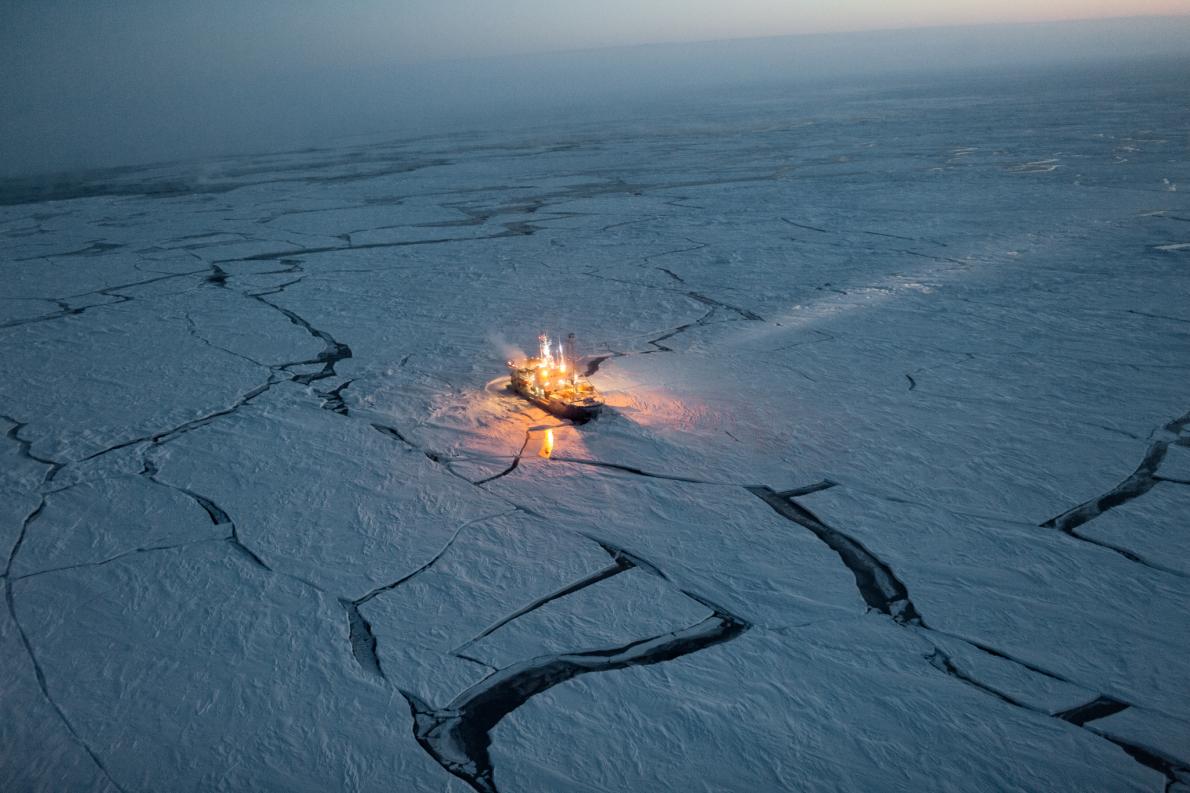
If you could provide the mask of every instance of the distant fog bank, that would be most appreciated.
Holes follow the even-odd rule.
[[[715,88],[787,85],[794,91],[845,83],[933,79],[1063,65],[1102,65],[1109,80],[1113,68],[1127,69],[1130,62],[1190,59],[1190,17],[1152,17],[1076,22],[909,30],[641,46],[589,51],[385,67],[314,69],[296,52],[292,60],[249,70],[155,68],[113,42],[104,60],[73,60],[70,52],[49,51],[33,42],[16,42],[0,59],[0,176],[11,177],[320,145],[338,137],[371,134],[409,135],[483,128],[531,129],[537,123],[564,117],[632,116],[642,106]]]

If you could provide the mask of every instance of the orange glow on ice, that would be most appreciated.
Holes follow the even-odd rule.
[[[546,432],[544,441],[539,454],[542,458],[549,459],[552,455],[554,443],[553,429],[547,429]]]

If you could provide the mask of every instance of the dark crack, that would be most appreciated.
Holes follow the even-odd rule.
[[[710,325],[717,311],[722,310],[733,312],[738,320],[763,321],[763,317],[751,311],[709,297],[697,291],[682,292],[677,289],[670,289],[666,287],[666,291],[680,292],[690,299],[708,307],[706,313],[696,319],[665,331],[660,335],[648,340],[646,344],[651,345],[653,349],[646,349],[633,352],[612,352],[592,358],[588,361],[585,373],[588,377],[594,374],[602,363],[611,358],[662,352],[674,352],[674,349],[662,343],[684,333],[692,328]],[[607,280],[615,280],[591,273],[587,274]],[[654,286],[650,288],[663,288]]]
[[[169,429],[142,436],[107,447],[83,458],[78,462],[86,462],[125,448],[144,443],[159,445],[167,442],[181,435],[207,425],[220,418],[234,413],[268,391],[282,379],[274,372],[265,383],[251,390],[239,398],[230,407],[211,412],[199,418],[188,421]]]
[[[823,228],[796,222],[784,217],[779,219],[792,226],[803,229],[828,234],[834,233]]]
[[[867,231],[859,232],[871,236],[876,236],[913,242],[927,242],[942,247],[947,247],[947,245],[939,241],[926,238],[921,238],[909,237],[881,232]]]
[[[576,185],[537,196],[527,197],[517,204],[487,208],[478,208],[465,205],[450,205],[469,217],[456,222],[446,222],[453,226],[483,225],[497,216],[509,214],[532,214],[549,204],[616,194],[641,195],[646,192],[680,188],[761,182],[780,178],[785,169],[781,168],[769,173],[725,179],[711,179],[652,184],[631,184],[618,179],[602,183]],[[478,236],[436,238],[290,249],[285,251],[265,252],[237,258],[217,260],[218,264],[240,261],[267,261],[289,256],[306,256],[332,252],[343,253],[356,251],[454,243],[526,236],[535,233],[541,227],[522,221],[503,222],[503,231]],[[578,213],[554,212],[557,217],[569,217]]]
[[[1154,751],[1126,741],[1096,732],[1102,737],[1120,747],[1137,762],[1159,772],[1165,776],[1167,781],[1164,790],[1169,793],[1174,785],[1184,780],[1186,776],[1190,776],[1190,769],[1184,761]]]
[[[162,199],[201,196],[209,197],[259,185],[340,183],[367,180],[450,164],[450,159],[436,158],[420,161],[408,161],[386,154],[364,157],[353,152],[312,162],[303,158],[301,165],[281,167],[275,162],[262,165],[225,168],[216,177],[206,172],[190,174],[176,173],[145,177],[143,171],[122,166],[88,171],[84,173],[0,179],[0,206],[106,196],[141,196],[152,199]],[[314,170],[341,169],[336,173],[314,174]],[[246,178],[266,174],[269,178],[259,180]],[[277,176],[284,172],[296,172],[291,176]]]
[[[722,610],[716,610],[712,615],[690,627],[610,648],[542,656],[517,663],[498,671],[461,693],[443,708],[433,708],[409,692],[401,691],[409,703],[414,720],[414,734],[420,745],[444,768],[480,793],[498,793],[490,754],[491,732],[502,719],[536,695],[583,674],[651,665],[673,660],[738,637],[750,625]]]
[[[227,288],[227,281],[229,274],[216,264],[211,264],[211,274],[205,277],[204,281],[215,286],[223,288]]]
[[[1042,715],[1050,716],[1087,730],[1120,747],[1137,762],[1166,776],[1166,791],[1177,781],[1178,777],[1189,770],[1185,761],[1146,748],[1101,732],[1088,723],[1120,712],[1133,706],[1114,698],[1102,695],[1087,703],[1061,712],[1052,713],[1021,701],[982,682],[958,668],[949,656],[937,647],[932,645],[932,652],[925,657],[931,665],[953,678],[985,694],[992,696],[1009,705]],[[1016,663],[1021,662],[974,643],[966,642],[977,648]],[[1067,683],[1072,682],[1023,663],[1026,668]]]
[[[1125,548],[1081,534],[1076,529],[1105,512],[1146,494],[1162,480],[1156,472],[1166,456],[1169,445],[1181,442],[1182,434],[1190,424],[1190,412],[1162,426],[1159,433],[1165,436],[1154,439],[1141,462],[1132,474],[1106,493],[1083,503],[1041,524],[1044,528],[1055,528],[1075,539],[1107,549],[1129,560],[1166,573],[1185,577],[1185,573],[1144,558]]]
[[[498,473],[475,482],[476,485],[483,485],[512,473],[519,465],[529,442],[531,435],[531,430],[525,432],[525,438],[519,450],[510,465]]]
[[[654,268],[658,270],[669,276],[676,281],[681,284],[687,283],[681,277],[671,270],[664,267],[657,266]]]
[[[861,595],[869,607],[887,615],[898,624],[918,632],[925,638],[930,634],[945,636],[963,643],[990,656],[1010,662],[1039,675],[1084,689],[1088,687],[1005,653],[978,641],[927,625],[910,600],[906,589],[890,568],[854,539],[830,527],[802,506],[767,487],[756,486],[747,488],[785,518],[808,529],[835,551],[854,576]],[[1085,724],[1131,707],[1129,703],[1104,695],[1085,705],[1055,714],[1025,703],[961,670],[948,654],[932,642],[928,642],[932,651],[924,657],[931,666],[962,683],[1009,705],[1059,719],[1088,730],[1122,748],[1137,761],[1164,774],[1171,783],[1187,767],[1184,762],[1103,734]]]
[[[268,368],[272,371],[266,382],[242,395],[229,407],[214,411],[166,430],[135,438],[112,445],[83,458],[78,462],[86,462],[119,450],[143,443],[158,445],[238,411],[282,381],[281,372],[295,381],[303,384],[334,375],[334,364],[340,359],[352,356],[350,349],[333,340],[328,334],[313,328],[296,314],[273,304],[257,295],[248,295],[285,314],[292,322],[325,342],[327,346],[318,357],[310,361],[296,362]],[[260,366],[266,366],[245,356],[214,344],[200,334],[191,316],[187,313],[186,318],[190,334],[206,345]],[[322,371],[312,374],[290,375],[287,368],[300,365],[322,363],[324,367]]]
[[[493,672],[499,672],[498,668],[482,660],[466,654],[464,653],[455,653],[454,656],[459,659],[481,666]]]
[[[19,262],[30,261],[43,258],[91,257],[104,255],[112,251],[125,247],[124,244],[107,242],[102,240],[96,240],[82,248],[64,252],[51,253],[23,259],[13,260]]]
[[[334,389],[329,391],[315,393],[323,400],[322,408],[344,416],[349,416],[349,411],[343,399],[342,392],[351,385],[354,380],[346,380]]]
[[[942,247],[947,247],[945,243],[927,238],[914,238],[880,232],[869,231],[860,229],[853,232],[866,235],[912,242],[923,242]],[[897,253],[944,262],[959,264],[966,264],[966,262],[948,257],[932,255],[909,249],[892,249],[890,253]],[[784,217],[779,219],[790,225],[798,228],[831,235],[846,233],[845,231],[838,231],[796,222]]]
[[[683,324],[666,332],[662,335],[646,342],[656,349],[643,351],[639,354],[646,354],[652,352],[674,352],[673,348],[667,346],[661,343],[683,333],[693,327],[702,326],[706,324],[715,311],[714,306],[705,314],[693,322]]]
[[[688,292],[687,295],[691,298],[706,305],[716,308],[720,308],[728,310],[737,314],[741,319],[751,321],[763,321],[763,317],[751,311],[729,304],[716,300],[698,292]]]
[[[381,594],[393,590],[432,567],[450,548],[464,529],[479,522],[492,519],[508,513],[501,513],[478,518],[464,523],[459,526],[440,550],[418,568],[392,582],[375,588],[361,597],[352,600],[339,599],[347,612],[350,639],[353,655],[364,671],[386,679],[377,650],[378,642],[370,624],[360,611],[360,607]]]
[[[1190,319],[1183,318],[1151,313],[1128,309],[1127,312],[1136,315],[1152,318],[1181,323],[1185,323],[1190,324]]]
[[[87,753],[100,771],[116,789],[124,793],[124,788],[117,783],[101,759],[86,740],[82,737],[50,692],[44,672],[32,644],[16,611],[14,599],[14,589],[15,581],[9,576],[14,561],[22,545],[29,527],[42,513],[46,505],[47,496],[42,496],[36,508],[25,517],[21,530],[7,559],[4,574],[5,599],[9,613],[25,651],[32,665],[39,688],[45,701],[49,704],[72,737]]]
[[[513,619],[561,597],[634,567],[656,576],[711,611],[711,616],[690,627],[605,649],[553,654],[521,661],[497,671],[457,695],[445,708],[433,708],[409,692],[402,691],[414,717],[414,734],[419,743],[441,766],[481,793],[497,793],[490,753],[491,731],[506,716],[535,695],[582,674],[649,665],[672,660],[737,637],[751,626],[748,622],[695,593],[677,586],[654,564],[608,541],[580,533],[607,553],[614,563],[522,608],[461,647],[460,651]],[[456,651],[455,656],[487,666],[485,662]]]
[[[207,514],[213,525],[229,525],[233,522],[225,511],[210,499],[186,488],[164,482],[156,477],[160,470],[154,461],[144,459],[140,475],[157,485],[180,492],[198,504]]]
[[[222,508],[211,499],[186,488],[166,482],[158,478],[159,469],[155,462],[146,457],[143,461],[143,467],[139,474],[154,484],[181,493],[193,501],[205,511],[214,526],[229,526],[229,535],[222,539],[254,566],[269,571],[273,570],[260,556],[243,542],[240,536],[238,526]]]
[[[923,626],[925,630],[957,640],[989,656],[1003,660],[1026,669],[1031,672],[1053,680],[1083,688],[1088,688],[1050,671],[1031,663],[1006,653],[979,641],[947,631],[935,628],[927,628]]]
[[[185,312],[185,317],[190,335],[204,345],[253,364],[262,368],[271,369],[268,365],[230,349],[214,343],[208,339],[199,332],[197,324],[189,312]]]
[[[1183,485],[1190,485],[1190,480],[1176,478],[1166,477],[1158,475],[1154,477],[1160,482]]]
[[[445,455],[435,451],[423,448],[409,439],[397,429],[393,427],[372,422],[371,426],[378,432],[397,440],[411,450],[420,453],[433,462],[444,465],[449,461]],[[463,477],[459,476],[470,484],[477,484]]]
[[[40,499],[36,507],[26,516],[22,522],[21,528],[8,555],[3,575],[6,579],[9,579],[14,561],[22,546],[28,531],[29,526],[41,515],[45,508],[47,503],[47,496],[43,495]]]
[[[826,524],[801,505],[765,486],[751,486],[746,489],[761,499],[781,516],[809,530],[836,553],[853,575],[861,595],[868,606],[887,615],[900,624],[924,625],[923,619],[910,599],[906,588],[889,567],[858,541]]]
[[[907,589],[890,567],[855,539],[827,524],[803,506],[792,500],[797,496],[820,491],[835,484],[827,480],[795,490],[777,492],[766,486],[748,486],[747,490],[761,499],[782,517],[807,529],[838,554],[842,562],[852,573],[861,596],[869,607],[886,615],[899,624],[950,637],[989,655],[1012,663],[1049,678],[1074,685],[1067,679],[975,640],[928,626],[910,599]]]
[[[1120,747],[1137,762],[1163,774],[1167,780],[1165,788],[1167,792],[1188,770],[1185,762],[1103,733],[1091,727],[1086,723],[1121,712],[1131,706],[1110,697],[1101,696],[1086,704],[1064,711],[1051,714],[1044,710],[1024,703],[982,682],[959,669],[948,655],[934,646],[933,651],[925,658],[932,666],[953,678],[1009,705],[1043,715],[1051,716],[1089,730],[1099,737]]]
[[[504,626],[554,601],[575,593],[635,567],[634,563],[624,555],[620,554],[614,558],[613,563],[541,597],[534,600],[494,623],[453,650],[452,654],[458,655]]]
[[[341,600],[348,618],[349,638],[353,656],[363,671],[383,679],[387,679],[380,662],[377,650],[377,640],[371,625],[359,610],[358,603],[347,600]]]
[[[914,256],[920,258],[931,259],[929,260],[958,264],[967,264],[967,262],[949,257],[938,256],[907,249],[897,249],[890,252]]]
[[[485,516],[468,521],[460,525],[452,534],[443,547],[428,560],[417,568],[392,582],[375,588],[361,597],[350,602],[357,606],[362,606],[379,595],[393,590],[429,569],[440,560],[451,547],[465,528],[480,522],[496,518],[511,512],[506,512]]]
[[[596,467],[620,471],[644,477],[697,484],[725,484],[720,482],[715,482],[688,477],[650,472],[633,466],[601,461],[560,456],[554,454],[551,459],[555,461]]]
[[[1127,709],[1129,705],[1113,698],[1105,696],[1100,696],[1092,701],[1070,709],[1053,714],[1056,717],[1072,723],[1078,726],[1084,726],[1087,722],[1107,717]]]
[[[642,258],[643,262],[648,263],[653,259],[676,254],[697,251],[709,247],[709,243],[700,242],[687,238],[689,242],[693,243],[693,247],[685,247],[666,251],[654,254],[647,255]],[[677,280],[682,281],[679,277]]]
[[[324,349],[313,359],[284,364],[280,368],[287,370],[297,366],[323,364],[319,372],[293,375],[292,380],[307,386],[315,381],[336,376],[336,365],[339,361],[353,357],[349,346],[334,339],[328,332],[318,329],[294,311],[284,308],[266,299],[265,293],[251,293],[247,296],[281,313],[293,323],[324,343]],[[281,286],[268,294],[274,294],[295,283],[300,282],[300,278]]]
[[[611,353],[592,358],[588,361],[584,372],[584,376],[589,377],[593,376],[604,362],[615,357],[622,357],[624,353]]]
[[[74,306],[65,300],[52,298],[47,298],[47,302],[53,302],[59,306],[60,311],[7,321],[0,324],[0,329],[8,328],[54,320],[69,316],[77,316],[92,308],[104,307],[127,302],[132,298],[120,295],[118,299],[108,303],[100,303],[81,306]]]
[[[48,466],[47,470],[43,478],[43,485],[52,482],[58,473],[66,465],[50,459],[38,456],[32,452],[32,441],[20,437],[20,431],[26,427],[28,423],[20,422],[7,415],[0,415],[0,418],[13,425],[6,434],[6,437],[18,444],[19,453],[21,457],[43,465]]]
[[[827,479],[819,481],[819,482],[775,493],[779,498],[788,499],[808,495],[835,487],[837,483]]]
[[[949,655],[934,645],[932,651],[926,658],[930,665],[948,675],[962,682],[1013,706],[1027,708],[1023,703],[983,683],[958,669]]]
[[[91,745],[84,739],[50,692],[44,671],[39,661],[29,638],[17,615],[13,598],[13,581],[6,581],[5,593],[8,610],[22,644],[33,667],[38,686],[44,699],[57,715],[60,721],[79,746],[83,749],[110,784],[121,793],[126,793],[126,789],[113,778],[110,771]]]
[[[139,555],[188,547],[196,545],[226,541],[229,538],[217,537],[208,537],[199,539],[166,544],[138,547],[95,562],[86,562],[43,569],[12,576],[12,581],[19,581],[52,573],[74,570],[102,567],[124,559]]]
[[[209,271],[205,268],[181,273],[169,273],[138,281],[125,283],[86,292],[61,297],[43,298],[49,302],[52,302],[59,306],[59,311],[36,316],[7,321],[0,324],[0,329],[55,320],[69,316],[76,316],[92,309],[109,307],[132,301],[133,297],[122,294],[118,290],[151,284],[166,280],[193,276]],[[73,298],[90,297],[96,295],[113,298],[110,302],[75,305],[70,302]]]
[[[391,426],[374,423],[371,425],[376,431],[394,438],[414,450],[418,450],[418,447],[405,437],[400,431]]]
[[[735,313],[741,320],[756,321],[763,321],[762,317],[748,310],[716,300],[696,291],[685,292],[687,297],[709,307],[708,311],[702,316],[692,322],[683,324],[647,342],[657,349],[641,351],[640,355],[652,352],[674,352],[672,348],[660,343],[677,336],[694,327],[700,327],[709,324],[716,311],[722,309]]]

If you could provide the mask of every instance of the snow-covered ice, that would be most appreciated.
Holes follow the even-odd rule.
[[[1186,179],[1185,84],[1154,71],[1107,84],[1074,74],[1048,88],[1031,79],[794,92],[771,88],[652,108],[650,118],[364,142],[280,155],[162,166],[81,177],[52,200],[29,201],[1,184],[0,539],[6,607],[0,611],[0,789],[15,791],[299,790],[510,791],[1158,790],[1190,779],[1190,314],[1189,201],[1166,186]],[[545,414],[503,389],[506,346],[530,347],[541,329],[577,333],[586,369],[609,403],[602,417],[580,428]],[[537,453],[553,429],[553,458]]]

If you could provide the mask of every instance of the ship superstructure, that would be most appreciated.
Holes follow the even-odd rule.
[[[569,335],[565,343],[554,343],[544,332],[539,338],[538,355],[521,361],[508,361],[511,377],[510,388],[551,414],[580,423],[596,418],[604,404],[602,397],[579,371],[574,333]]]

